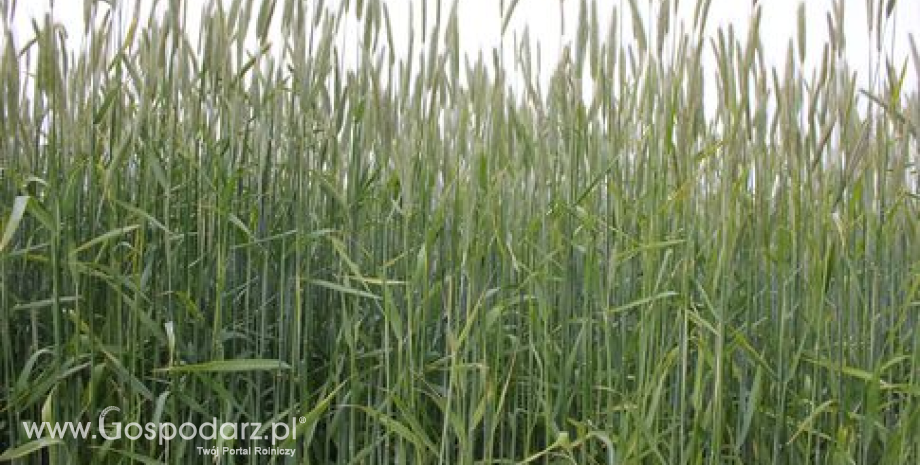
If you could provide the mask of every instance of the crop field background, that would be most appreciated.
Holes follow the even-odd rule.
[[[920,99],[917,94],[920,54],[912,36],[906,60],[889,55],[885,32],[899,11],[895,0],[839,1],[816,21],[800,9],[782,68],[766,64],[761,36],[771,33],[756,4],[746,35],[726,28],[705,34],[710,1],[623,2],[612,12],[582,0],[575,35],[548,76],[542,76],[529,32],[478,58],[460,54],[455,4],[412,9],[421,29],[394,30],[387,6],[379,0],[324,2],[231,0],[207,2],[193,35],[187,25],[189,4],[164,0],[159,15],[124,15],[115,1],[85,1],[85,30],[66,30],[48,15],[23,34],[12,34],[15,1],[0,0],[4,35],[0,66],[0,459],[17,463],[272,463],[487,464],[528,463],[616,464],[920,464]],[[94,421],[106,406],[119,406],[119,422],[268,422],[297,418],[292,457],[200,456],[197,447],[252,445],[250,438],[172,441],[28,438],[22,422]],[[874,73],[867,80],[848,65],[847,42],[868,41]],[[843,34],[844,17],[857,7],[868,11],[864,37]],[[819,48],[803,46],[809,27],[825,31]],[[352,48],[339,41],[345,23],[357,24]],[[518,1],[501,2],[501,23],[508,25]],[[678,5],[694,10],[688,22],[676,21]],[[76,50],[66,44],[75,35],[84,41]],[[396,35],[410,48],[397,54]]]

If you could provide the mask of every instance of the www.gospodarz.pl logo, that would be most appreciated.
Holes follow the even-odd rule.
[[[156,441],[162,445],[176,439],[189,440],[199,439],[210,440],[221,439],[226,441],[239,440],[247,440],[255,444],[264,441],[270,441],[272,447],[197,447],[197,453],[205,455],[294,455],[294,449],[273,447],[289,439],[296,440],[297,424],[306,422],[306,417],[292,418],[290,422],[273,422],[269,423],[251,422],[238,423],[230,422],[219,423],[216,417],[212,417],[211,421],[200,424],[186,422],[179,425],[169,422],[150,422],[142,424],[137,422],[124,423],[107,420],[108,415],[122,411],[118,407],[110,406],[100,412],[95,429],[92,423],[76,422],[46,422],[36,423],[24,421],[23,425],[28,439],[39,439],[45,437],[57,439],[73,438],[78,439],[96,439],[100,437],[106,440],[119,440],[123,439]]]

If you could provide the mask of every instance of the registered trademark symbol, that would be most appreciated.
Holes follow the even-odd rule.
[[[303,424],[306,423],[306,417],[300,417],[299,419],[299,423]]]

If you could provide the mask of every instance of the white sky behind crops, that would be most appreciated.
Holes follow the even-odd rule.
[[[559,56],[561,47],[574,40],[580,0],[520,0],[504,37],[506,49],[511,49],[515,36],[520,37],[527,27],[531,37],[540,43],[541,77],[545,83]],[[502,42],[500,0],[459,0],[460,45],[463,52],[473,57],[481,53],[491,63],[491,50]],[[796,12],[801,0],[757,0],[763,8],[761,32],[767,64],[783,67],[789,39],[796,36]],[[870,58],[873,49],[868,36],[866,0],[845,0],[846,20],[847,62],[859,72],[861,86],[866,86],[876,69]],[[910,53],[908,37],[913,34],[915,41],[920,42],[920,0],[900,0],[884,32],[887,38],[886,54],[892,55],[899,70]],[[821,61],[822,47],[829,37],[826,14],[831,11],[833,0],[807,0],[806,4],[807,44],[806,66],[813,66]],[[713,0],[709,15],[708,32],[713,33],[717,27],[732,25],[736,30],[736,36],[745,37],[754,2],[750,0]],[[420,24],[421,3],[428,2],[428,10],[431,15],[438,0],[383,0],[389,9],[394,29],[395,48],[405,51],[408,40],[410,7],[414,7],[416,24]],[[13,28],[15,41],[20,46],[32,37],[31,18],[39,18],[50,10],[51,0],[19,0]],[[55,0],[53,4],[53,19],[64,24],[72,41],[78,42],[83,33],[83,0]],[[613,7],[618,6],[624,41],[632,41],[628,0],[595,0],[603,38],[606,32]],[[688,31],[691,27],[695,0],[676,0]],[[352,49],[363,31],[355,22],[345,32],[342,44]],[[190,26],[195,24],[205,0],[187,0]],[[917,78],[913,63],[908,63],[906,85],[908,89],[917,89]],[[140,0],[141,10],[149,8],[152,0]],[[504,57],[506,66],[511,64],[512,54],[506,51]],[[328,0],[325,5],[334,7],[344,0]],[[640,7],[647,8],[650,0],[637,0]],[[443,0],[446,15],[452,1]],[[712,69],[712,54],[707,50],[710,60],[708,66]],[[560,11],[565,19],[565,26],[561,24]],[[276,11],[276,24],[280,6]],[[256,5],[254,15],[259,13]]]

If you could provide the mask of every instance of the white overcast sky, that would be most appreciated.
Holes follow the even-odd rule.
[[[558,56],[560,47],[574,36],[580,0],[520,0],[504,39],[508,45],[528,27],[532,38],[540,41],[543,74],[547,75]],[[500,0],[459,0],[459,16],[462,51],[475,55],[482,51],[486,57],[502,41]],[[762,37],[768,64],[780,66],[784,62],[788,40],[796,34],[796,12],[801,0],[757,0],[763,8]],[[857,69],[864,84],[874,69],[869,66],[870,47],[867,33],[866,0],[844,0],[846,7],[847,62]],[[920,42],[920,0],[899,0],[891,22],[885,32],[888,37],[888,52],[893,51],[896,66],[900,67],[910,54],[908,38],[912,33],[915,41]],[[828,38],[828,29],[825,16],[831,9],[833,0],[807,0],[806,5],[808,56],[807,62],[814,63],[821,60],[821,48]],[[713,0],[710,12],[709,32],[720,26],[734,25],[740,36],[745,37],[753,0]],[[415,6],[417,18],[422,3],[436,4],[438,0],[383,0],[389,9],[395,32],[396,48],[404,47],[409,26],[410,4]],[[31,37],[30,18],[43,16],[53,0],[19,0],[13,29],[15,40],[21,45]],[[54,19],[64,24],[72,37],[82,35],[83,0],[54,0]],[[629,2],[625,0],[595,0],[602,31],[606,31],[610,14],[615,6],[619,7],[627,37],[631,37],[629,22]],[[690,24],[694,0],[673,0],[686,12],[685,19]],[[192,21],[206,0],[186,0]],[[917,80],[913,63],[908,64],[907,87],[916,90]],[[560,11],[564,12],[566,35],[561,38]],[[333,6],[344,0],[328,0],[325,4]],[[647,6],[650,0],[637,0],[641,7]],[[355,27],[353,37],[360,37],[360,29]],[[452,2],[443,0],[446,10]],[[149,4],[151,0],[140,0],[142,4]]]

